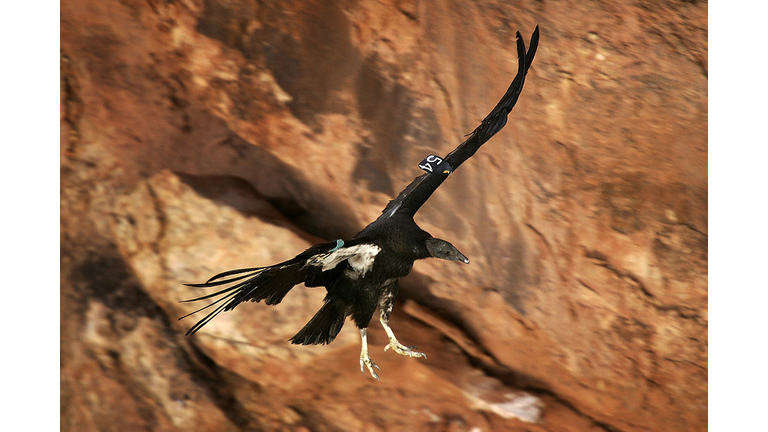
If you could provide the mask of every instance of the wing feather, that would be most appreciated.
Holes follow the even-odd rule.
[[[526,76],[535,55],[539,40],[539,27],[537,26],[531,37],[529,49],[526,53],[524,41],[517,31],[518,72],[504,95],[491,112],[485,117],[477,128],[469,134],[466,140],[444,158],[451,168],[450,172],[442,172],[426,173],[417,177],[394,199],[389,202],[379,217],[374,223],[388,218],[399,212],[406,212],[413,215],[449,175],[476,152],[481,146],[506,125],[508,115],[515,105],[522,91]]]
[[[180,318],[184,318],[217,305],[217,307],[188,330],[187,335],[193,334],[219,314],[233,309],[240,304],[247,301],[259,302],[264,299],[267,305],[278,304],[294,286],[306,281],[308,286],[325,286],[331,283],[341,274],[341,270],[349,267],[357,274],[365,274],[371,267],[374,258],[380,249],[376,246],[364,243],[362,239],[354,239],[346,244],[340,240],[315,245],[290,260],[271,266],[231,270],[217,274],[204,283],[185,285],[200,288],[222,288],[214,292],[183,301],[190,302],[219,298],[204,306]],[[228,284],[233,284],[228,287],[223,287]]]

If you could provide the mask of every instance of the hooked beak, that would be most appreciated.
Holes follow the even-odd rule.
[[[457,250],[458,255],[457,260],[466,264],[469,264],[470,261],[468,257],[467,257]]]
[[[469,263],[469,259],[450,243],[444,240],[435,238],[429,238],[426,242],[426,247],[429,253],[429,256],[450,261],[459,261],[467,264]]]

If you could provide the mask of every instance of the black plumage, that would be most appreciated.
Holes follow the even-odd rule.
[[[332,343],[349,315],[360,330],[362,339],[361,372],[367,370],[378,380],[377,367],[371,360],[367,348],[367,328],[376,308],[380,308],[380,320],[391,342],[384,349],[392,348],[400,354],[415,357],[427,356],[404,346],[397,340],[388,323],[398,291],[398,279],[409,274],[415,260],[431,257],[469,263],[467,258],[447,241],[435,238],[417,226],[413,218],[416,212],[448,176],[477,151],[479,147],[505,126],[509,112],[513,109],[522,90],[527,72],[535,55],[538,44],[539,30],[537,26],[531,38],[528,52],[519,33],[517,33],[518,73],[499,103],[466,140],[444,158],[430,155],[419,165],[426,172],[415,179],[394,199],[389,202],[379,217],[348,241],[338,240],[314,245],[290,260],[271,266],[232,270],[218,274],[204,283],[187,285],[192,287],[221,288],[213,293],[185,301],[195,301],[218,297],[214,302],[183,317],[214,307],[210,313],[190,328],[186,335],[192,335],[221,312],[231,310],[243,302],[264,300],[267,305],[277,305],[295,285],[302,283],[308,287],[326,287],[327,293],[323,305],[315,315],[289,342],[305,345]]]

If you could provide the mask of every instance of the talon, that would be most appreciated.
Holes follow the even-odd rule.
[[[370,358],[367,354],[361,356],[360,361],[361,372],[364,376],[366,367],[370,373],[377,381],[380,379],[378,375],[375,371],[375,369],[381,370],[379,366],[374,362]]]
[[[415,357],[418,358],[422,357],[426,359],[427,357],[425,353],[415,351],[412,349],[417,347],[413,346],[407,347],[395,340],[391,340],[390,343],[383,349],[386,351],[391,348],[392,349],[399,354],[411,357]]]
[[[382,306],[382,313],[380,321],[389,339],[389,344],[384,347],[385,352],[391,348],[396,352],[401,355],[418,358],[422,357],[426,359],[427,358],[426,354],[414,350],[417,346],[409,346],[407,347],[403,345],[398,341],[388,323],[389,312],[385,312],[384,310],[391,311],[391,304]],[[389,309],[385,308],[389,307]]]
[[[374,369],[378,369],[381,370],[379,366],[374,363],[371,359],[368,353],[367,344],[367,328],[362,328],[360,329],[362,344],[362,348],[360,358],[361,372],[365,375],[365,366],[373,377],[378,381],[379,377]]]
[[[379,381],[380,379],[378,375],[375,371],[374,369],[378,369],[380,370],[379,366],[375,364],[372,360],[369,359],[366,363],[366,365],[372,377]]]

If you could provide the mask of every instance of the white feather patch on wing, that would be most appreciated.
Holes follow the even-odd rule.
[[[375,256],[380,252],[381,248],[375,245],[369,244],[361,244],[349,247],[343,247],[330,253],[322,254],[316,256],[309,260],[308,264],[315,266],[322,266],[322,271],[326,271],[335,267],[344,260],[347,260],[350,266],[359,276],[363,276],[372,268]]]
[[[383,218],[388,218],[393,216],[402,205],[402,202],[400,202],[395,205],[388,211],[383,215]]]

